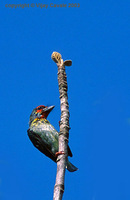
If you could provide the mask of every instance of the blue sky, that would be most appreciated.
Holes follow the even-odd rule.
[[[67,0],[62,2],[49,0],[45,2],[33,0],[24,1],[14,0],[15,1],[8,0],[0,2],[0,11],[1,15],[0,20],[1,29],[0,34],[1,41],[0,50],[1,54],[0,65],[0,91],[1,95],[0,102],[1,117],[0,124],[1,133],[0,146],[0,200],[21,200],[25,199],[38,200],[43,199],[48,200],[52,199],[56,172],[56,164],[46,157],[33,147],[27,136],[28,122],[32,109],[39,105],[55,105],[55,108],[47,119],[59,130],[60,111],[59,96],[57,77],[57,67],[51,59],[51,55],[53,51],[57,51],[61,53],[64,59],[72,59],[73,63],[71,67],[66,68],[68,83],[68,91],[70,114],[70,127],[71,125],[69,144],[74,156],[69,160],[79,168],[79,171],[72,173],[66,172],[64,200],[74,199],[79,200],[83,199],[90,200],[130,200],[130,104],[130,77],[129,54],[129,1],[94,1],[74,1],[71,3],[80,3],[80,8],[69,8],[68,6],[71,2]],[[49,5],[52,3],[67,3],[67,8],[42,8],[13,8],[5,7],[5,4],[18,4],[45,3]]]

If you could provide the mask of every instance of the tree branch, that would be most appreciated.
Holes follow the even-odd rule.
[[[56,182],[54,187],[54,191],[53,200],[62,200],[62,198],[64,191],[64,180],[66,167],[67,163],[68,155],[68,147],[69,129],[70,129],[69,124],[69,108],[67,90],[68,90],[66,73],[65,70],[65,66],[71,66],[72,62],[71,60],[67,60],[63,62],[63,59],[61,58],[61,54],[57,53],[58,52],[53,52],[51,58],[52,56],[53,61],[56,62],[56,63],[58,67],[58,81],[60,97],[61,118],[60,124],[59,141],[59,152],[62,152],[62,154],[59,153],[57,157],[57,167]]]

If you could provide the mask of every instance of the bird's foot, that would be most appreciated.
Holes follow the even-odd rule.
[[[55,154],[56,158],[58,155],[65,155],[65,152],[63,151],[58,151],[60,152],[56,152]]]
[[[58,155],[65,155],[65,152],[63,151],[58,151],[60,152],[56,152],[55,154],[56,158]],[[56,162],[60,161],[60,159],[56,159]]]

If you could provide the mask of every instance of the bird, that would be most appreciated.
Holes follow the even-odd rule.
[[[37,149],[48,157],[55,162],[57,161],[57,155],[62,154],[64,154],[64,152],[58,152],[59,147],[58,140],[59,134],[54,127],[47,119],[48,116],[55,106],[54,105],[50,106],[47,106],[41,105],[33,109],[33,110],[30,116],[29,123],[29,129],[27,130],[28,136],[32,143]],[[76,168],[67,158],[67,165],[66,167],[68,171],[73,172],[78,170],[77,166]],[[73,156],[69,146],[67,148],[68,152],[68,156],[72,157]]]

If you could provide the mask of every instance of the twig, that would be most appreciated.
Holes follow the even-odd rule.
[[[67,83],[67,79],[65,70],[65,66],[71,66],[72,62],[71,60],[67,60],[63,62],[63,59],[61,58],[61,54],[56,52],[53,52],[51,58],[52,56],[53,61],[56,62],[56,63],[58,67],[58,81],[60,97],[61,118],[60,123],[59,142],[59,152],[62,152],[62,154],[58,154],[57,159],[57,167],[56,182],[54,187],[54,191],[53,200],[62,200],[62,198],[64,191],[64,181],[65,173],[67,162],[68,153],[67,149],[68,145],[69,131],[70,127],[69,126],[69,108],[67,90],[68,88]]]

